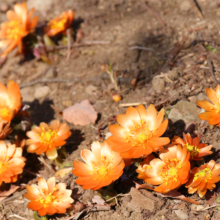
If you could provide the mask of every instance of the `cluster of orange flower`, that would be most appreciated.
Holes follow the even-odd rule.
[[[81,156],[85,163],[78,161],[73,162],[74,170],[71,172],[80,178],[75,181],[85,189],[97,190],[112,183],[122,175],[124,167],[132,163],[135,158],[142,158],[143,160],[137,170],[139,180],[143,179],[146,183],[158,186],[154,190],[158,192],[165,193],[178,188],[183,184],[187,187],[190,194],[197,192],[201,198],[206,194],[208,188],[210,191],[216,187],[215,183],[220,182],[220,164],[216,164],[213,160],[198,167],[195,166],[195,161],[200,160],[205,156],[210,155],[212,146],[202,143],[199,137],[192,138],[189,134],[183,134],[183,139],[179,137],[175,136],[172,141],[166,137],[161,137],[166,131],[168,124],[168,120],[164,120],[164,108],[158,113],[152,103],[146,110],[142,104],[136,108],[129,107],[125,114],[120,114],[116,117],[119,124],[111,125],[109,128],[112,134],[104,143],[94,142],[91,147],[91,151],[87,149],[82,149]],[[25,197],[30,200],[27,207],[38,212],[40,216],[51,215],[57,213],[65,213],[73,201],[71,197],[71,190],[67,190],[64,183],[56,183],[55,177],[51,177],[47,181],[40,177],[37,185],[26,186],[27,190]],[[31,131],[27,131],[26,135],[29,139],[26,140],[27,152],[39,154],[45,153],[48,158],[52,160],[58,157],[57,149],[64,145],[71,134],[70,129],[65,123],[61,123],[57,120],[54,120],[49,125],[43,122],[38,126],[33,126]],[[7,87],[0,83],[0,121],[1,125],[0,138],[5,139],[11,132],[10,123],[14,122],[12,118],[22,115],[22,99],[19,87],[13,80],[8,82]],[[22,174],[26,159],[22,156],[23,148],[2,140],[0,143],[0,186],[2,182],[9,183],[17,182],[18,177]],[[207,94],[212,101],[213,105],[205,101],[199,101],[198,105],[210,112],[202,113],[199,117],[211,121],[213,116],[220,117],[219,108],[218,94],[220,87],[219,85],[216,92],[211,89],[207,89]],[[159,152],[156,158],[155,152]],[[209,115],[204,118],[204,114]],[[218,119],[215,124],[219,124]]]
[[[18,147],[14,144],[3,141],[11,133],[13,125],[11,127],[12,120],[22,114],[22,99],[18,85],[12,80],[8,82],[7,87],[0,83],[0,122],[1,126],[0,137],[0,187],[3,183],[1,182],[10,183],[16,182],[20,174],[22,174],[26,159],[22,156],[23,152],[23,147]],[[73,200],[71,197],[72,190],[66,190],[66,185],[63,183],[56,184],[55,177],[50,177],[47,182],[43,178],[39,178],[38,185],[27,186],[27,192],[24,196],[28,199],[31,200],[28,205],[29,208],[38,212],[40,216],[48,214],[65,213],[67,208],[70,207]],[[27,131],[27,135],[30,139],[26,140],[27,152],[39,154],[45,153],[49,159],[55,159],[57,156],[57,149],[66,144],[66,139],[71,135],[70,128],[65,123],[61,123],[57,120],[54,120],[48,125],[42,122],[38,128],[38,126],[34,126],[31,131]]]
[[[3,57],[5,56],[16,47],[18,46],[18,52],[21,53],[23,49],[22,39],[30,33],[34,33],[34,29],[37,25],[38,21],[38,16],[32,17],[34,12],[34,8],[28,12],[27,6],[25,2],[14,5],[14,11],[8,10],[6,14],[8,21],[2,23],[0,31],[0,48],[6,48],[1,56]],[[54,36],[60,33],[66,33],[66,30],[70,27],[72,22],[74,18],[74,11],[70,10],[62,13],[60,17],[57,17],[49,21],[44,31],[46,35],[50,36]]]

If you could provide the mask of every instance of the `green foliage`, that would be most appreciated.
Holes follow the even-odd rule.
[[[213,46],[209,45],[205,48],[208,50],[214,52],[218,51],[217,50],[216,48],[212,48],[212,47]]]

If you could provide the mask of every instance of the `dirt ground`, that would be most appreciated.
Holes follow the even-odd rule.
[[[75,11],[75,19],[73,25],[76,31],[80,29],[84,34],[82,41],[98,42],[97,44],[75,48],[69,59],[66,59],[67,50],[63,49],[56,52],[51,66],[36,59],[22,61],[20,56],[10,55],[6,62],[0,68],[0,81],[6,83],[10,78],[20,84],[23,101],[30,106],[32,121],[37,124],[43,121],[48,122],[58,117],[51,108],[51,104],[60,111],[87,98],[99,114],[98,122],[94,125],[82,126],[71,125],[72,135],[66,146],[69,156],[66,161],[70,163],[76,159],[80,159],[80,151],[84,148],[90,148],[91,141],[98,140],[103,140],[108,133],[108,125],[115,123],[114,116],[125,111],[131,103],[142,103],[146,106],[153,103],[159,111],[162,107],[166,109],[167,117],[173,106],[181,100],[187,101],[194,106],[197,99],[206,98],[205,91],[206,87],[215,87],[220,78],[220,0],[197,0],[203,15],[191,5],[190,0],[149,0],[147,8],[145,1],[127,0],[45,0],[28,0],[28,6],[36,8],[36,12],[40,17],[40,25],[69,8]],[[207,208],[217,204],[212,196],[217,197],[220,191],[219,184],[215,191],[207,193],[206,199],[201,199],[196,195],[188,196],[202,203],[198,207],[193,204],[173,199],[161,197],[149,191],[151,195],[157,198],[160,205],[151,210],[138,208],[131,205],[134,198],[129,195],[122,197],[108,211],[84,212],[78,219],[104,220],[129,219],[135,220],[146,219],[191,219],[220,220],[220,212],[216,207]],[[195,126],[192,132],[202,136],[202,141],[213,145],[214,155],[207,157],[206,160],[213,159],[219,162],[219,148],[220,130],[216,127],[212,127],[203,121],[195,119],[190,122],[183,119],[183,125],[170,118],[170,122],[166,134],[172,137],[183,132],[188,124]],[[26,208],[27,200],[19,193],[16,198],[0,204],[0,220],[19,219],[14,214],[18,215],[24,219],[33,219],[33,212]],[[69,188],[73,189],[73,196],[76,202],[90,202],[97,192],[89,191],[82,191],[81,187],[75,184],[75,176],[69,174],[61,180],[67,183]],[[133,181],[138,181],[135,175],[135,166],[131,166],[116,183],[117,193],[128,194],[134,185]],[[107,73],[103,72],[100,65],[112,63],[113,69],[117,73],[118,87],[118,93],[124,98],[117,103],[112,100],[112,94],[116,92],[109,78]],[[36,157],[32,155],[32,159],[26,167],[32,167],[35,171],[48,177],[53,175],[47,168],[40,166]],[[19,182],[27,184],[36,181],[35,177],[28,174]],[[48,93],[37,96],[35,91],[47,86]],[[72,215],[56,215],[50,219],[68,219]],[[1,2],[6,2],[10,8],[17,1],[1,0],[0,5],[1,11]],[[0,22],[5,21],[5,13],[0,11]],[[137,79],[136,85],[132,85],[131,81]],[[141,190],[143,196],[146,190]],[[76,211],[69,212],[74,215]]]

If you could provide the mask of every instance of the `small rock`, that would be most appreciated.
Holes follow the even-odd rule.
[[[45,97],[49,95],[50,91],[49,87],[47,86],[43,86],[38,88],[35,90],[34,96],[36,99],[40,99]]]
[[[41,12],[45,12],[49,10],[50,9],[51,9],[53,2],[53,0],[50,0],[44,1],[44,4],[42,4],[42,0],[28,0],[27,3],[28,10],[29,9],[36,8],[34,9]]]
[[[95,110],[100,113],[101,111],[102,113],[102,111],[106,106],[104,102],[97,101],[94,105]]]
[[[183,220],[187,220],[189,217],[187,213],[181,210],[176,210],[174,211],[178,218],[182,219]]]
[[[188,12],[192,7],[191,3],[187,0],[186,0],[182,1],[182,3],[180,5],[180,10],[183,12]]]
[[[135,40],[134,42],[133,40],[129,42],[128,45],[129,46],[135,46],[137,44]]]
[[[197,96],[191,96],[187,98],[189,99],[188,100],[193,103],[196,103],[197,101]]]
[[[70,100],[65,100],[64,99],[63,104],[65,107],[69,107],[73,105],[72,101]]]
[[[178,77],[178,69],[174,68],[176,69],[170,70],[167,74],[168,78],[172,80],[176,80]]]
[[[3,2],[1,3],[0,4],[0,10],[1,12],[5,12],[9,9],[9,5],[7,3]]]
[[[83,201],[87,202],[91,202],[93,197],[94,197],[94,193],[96,193],[92,190],[85,190],[85,192],[82,196]]]
[[[93,94],[97,92],[97,87],[93,86],[94,85],[90,85],[88,86],[87,86],[85,90],[88,95],[95,95]]]
[[[152,81],[152,85],[154,90],[158,92],[162,92],[164,90],[165,84],[165,79],[163,78],[158,77],[154,77]]]
[[[130,217],[130,212],[128,211],[126,211],[123,213],[126,218]]]
[[[197,99],[200,100],[204,100],[209,101],[209,100],[207,96],[207,95],[202,92],[198,94]]]
[[[168,118],[172,120],[174,122],[179,121],[177,120],[182,120],[186,123],[191,122],[199,122],[200,120],[198,116],[198,115],[200,112],[199,108],[197,108],[196,104],[195,104],[191,102],[181,100],[174,106],[173,107],[170,112]]]
[[[200,205],[192,204],[191,206],[191,210],[194,211],[198,211],[204,209],[204,206]]]
[[[20,93],[21,91],[22,100],[25,102],[33,102],[35,98],[34,99],[33,89],[31,87],[27,87],[25,88],[21,88]]]
[[[170,98],[171,101],[176,101],[174,100],[178,99],[179,95],[179,92],[175,90],[168,90],[168,94]]]
[[[45,75],[45,78],[48,79],[54,78],[55,70],[54,68],[50,68]]]
[[[157,216],[161,216],[166,214],[169,210],[167,209],[163,209],[159,211],[158,211],[155,216],[156,217]]]
[[[128,205],[127,206],[136,211],[140,213],[145,209],[151,211],[151,212],[155,211],[156,208],[160,208],[164,203],[163,201],[158,198],[153,196],[153,194],[147,191],[145,192],[148,192],[148,197],[147,197],[144,195],[138,190],[133,187],[132,186],[130,193],[132,198],[130,202],[126,204]]]
[[[220,150],[220,142],[216,142],[212,143],[213,148],[217,151]]]

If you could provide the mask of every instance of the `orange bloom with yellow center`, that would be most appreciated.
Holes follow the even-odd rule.
[[[14,145],[6,145],[4,141],[0,141],[0,184],[1,186],[2,182],[9,183],[16,182],[17,180],[18,175],[22,173],[23,171],[23,167],[25,166],[25,162],[26,160],[22,155],[23,150],[19,146],[19,148]]]
[[[126,112],[126,114],[119,114],[117,117],[117,121],[120,125],[115,124],[110,126],[109,129],[113,135],[108,138],[107,141],[110,145],[113,151],[119,152],[123,158],[139,158],[145,156],[145,157],[151,153],[162,149],[164,145],[168,144],[170,142],[169,138],[165,137],[159,137],[165,133],[168,124],[168,120],[163,121],[164,115],[164,108],[157,114],[155,107],[151,104],[146,111],[143,105],[136,106],[138,108],[129,107]]]
[[[38,21],[38,17],[36,16],[32,18],[31,18],[33,14],[34,10],[34,9],[28,12],[26,3],[24,2],[20,4],[16,4],[14,7],[14,11],[11,10],[7,11],[6,15],[9,21],[4,22],[1,24],[0,37],[1,41],[0,42],[0,47],[7,47],[1,56],[5,56],[17,46],[18,46],[18,50],[20,54],[22,51],[22,38],[29,34],[32,29],[36,26]]]
[[[85,149],[81,150],[81,156],[85,163],[78,161],[73,161],[73,165],[75,169],[72,171],[76,176],[81,177],[76,180],[76,184],[82,185],[83,189],[89,189],[96,190],[108,185],[119,178],[122,175],[125,165],[120,155],[117,153],[111,150],[110,146],[105,141],[104,143],[94,142],[92,145],[92,151]]]
[[[7,83],[7,89],[1,82],[0,85],[0,122],[10,122],[14,117],[20,109],[22,104],[22,100],[19,87],[18,84],[11,80]]]
[[[203,120],[207,120],[210,125],[213,125],[218,124],[219,128],[220,126],[220,85],[219,85],[216,87],[216,91],[210,88],[206,88],[206,92],[209,99],[210,99],[212,103],[208,102],[204,100],[201,101],[197,101],[197,105],[203,109],[207,111],[199,114],[199,118]]]
[[[177,136],[174,136],[173,141],[172,139],[172,144],[179,144],[183,146],[184,144],[187,148],[188,152],[190,152],[190,160],[201,160],[203,156],[206,156],[212,154],[212,151],[210,151],[212,147],[211,145],[207,146],[209,145],[202,143],[200,143],[200,138],[198,137],[192,138],[190,134],[188,132],[187,134],[183,133],[183,139]]]
[[[49,21],[46,28],[45,29],[45,33],[49,36],[54,36],[62,32],[65,34],[66,34],[66,30],[70,27],[72,22],[74,18],[74,12],[71,10],[66,11],[68,12],[63,12],[60,17],[57,17]]]
[[[180,145],[175,145],[167,148],[169,149],[165,149],[159,153],[160,159],[156,158],[155,159],[153,155],[149,155],[138,168],[137,171],[139,173],[138,178],[140,179],[144,179],[145,182],[154,185],[161,185],[154,189],[154,190],[161,193],[166,193],[172,190],[180,187],[180,186],[188,181],[190,168],[190,164],[189,160],[190,154],[187,150],[186,146],[181,147]]]
[[[216,164],[214,160],[211,160],[210,162],[199,167],[194,167],[191,172],[190,177],[186,185],[186,186],[188,189],[188,193],[192,194],[196,192],[198,192],[198,193],[201,199],[206,193],[207,191],[207,189],[212,190],[217,186],[214,184],[220,181],[220,164]]]
[[[31,153],[41,154],[45,152],[46,152],[47,157],[52,160],[56,158],[57,158],[58,154],[57,153],[57,148],[58,148],[66,144],[65,140],[69,138],[71,134],[69,126],[68,127],[66,123],[61,123],[57,120],[53,120],[49,125],[43,122],[39,124],[41,125],[39,127],[35,125],[31,131],[27,132],[27,136],[31,139],[26,140],[26,144],[29,145],[27,149],[28,152]]]
[[[66,184],[64,183],[60,183],[56,184],[56,182],[55,177],[50,177],[47,181],[41,177],[38,180],[38,186],[36,185],[26,186],[27,192],[24,196],[30,201],[27,206],[30,209],[38,212],[40,216],[48,215],[52,215],[56,213],[66,213],[66,209],[70,207],[74,200],[71,197],[72,191],[66,189]]]

